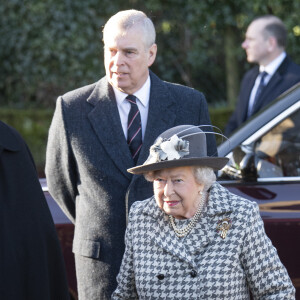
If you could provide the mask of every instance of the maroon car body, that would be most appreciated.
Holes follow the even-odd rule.
[[[267,234],[276,248],[282,262],[286,267],[296,289],[296,299],[300,300],[300,162],[300,83],[273,102],[268,107],[251,118],[244,126],[239,129],[225,142],[218,147],[219,156],[227,156],[231,159],[228,164],[219,174],[219,182],[233,193],[258,203]],[[74,258],[72,251],[72,243],[74,231],[74,227],[48,193],[45,180],[41,180],[44,190],[56,227],[61,244],[65,260],[71,296],[76,299],[77,295]]]

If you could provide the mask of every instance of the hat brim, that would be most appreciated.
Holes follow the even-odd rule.
[[[128,172],[134,174],[141,174],[153,171],[155,171],[163,169],[179,167],[188,166],[192,166],[209,167],[215,170],[219,170],[223,168],[227,163],[229,159],[228,158],[220,157],[203,157],[201,158],[184,158],[176,160],[164,161],[159,162],[150,164],[142,165],[127,169]]]

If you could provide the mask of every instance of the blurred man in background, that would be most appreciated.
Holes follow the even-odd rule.
[[[225,135],[229,135],[250,117],[261,109],[285,91],[300,81],[300,67],[293,62],[287,55],[285,50],[287,39],[287,32],[284,24],[279,18],[271,15],[267,15],[256,18],[249,26],[247,30],[245,39],[242,45],[247,55],[247,61],[250,63],[256,63],[257,65],[248,71],[243,78],[240,89],[238,101],[234,112],[229,120],[225,130]]]

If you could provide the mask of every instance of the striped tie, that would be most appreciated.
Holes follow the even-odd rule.
[[[140,112],[137,105],[136,101],[136,97],[133,95],[128,95],[126,98],[131,105],[131,108],[128,116],[127,137],[127,142],[132,155],[133,159],[135,163],[136,164],[142,144],[142,138],[141,121]]]

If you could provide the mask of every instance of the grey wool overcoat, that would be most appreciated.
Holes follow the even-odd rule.
[[[131,207],[129,223],[126,233],[126,248],[119,274],[117,278],[118,286],[111,299],[142,299],[146,300],[155,299],[175,299],[242,300],[249,299],[249,289],[252,292],[254,299],[295,299],[295,290],[285,268],[280,261],[277,252],[264,232],[264,226],[260,217],[257,204],[234,195],[217,183],[211,187],[207,206],[197,224],[185,238],[178,238],[169,223],[167,215],[159,209],[153,197],[144,201],[135,202]],[[222,238],[216,227],[225,220],[231,224],[226,237]]]
[[[116,286],[116,277],[118,273],[125,247],[124,242],[124,237],[126,226],[126,211],[134,201],[146,199],[152,195],[152,185],[141,176],[129,174],[126,169],[133,167],[134,163],[124,136],[113,90],[104,77],[96,83],[68,93],[58,98],[55,112],[49,133],[46,162],[46,175],[50,192],[66,214],[75,225],[75,234],[73,244],[73,252],[75,253],[76,269],[80,300],[109,299]],[[202,93],[190,88],[161,81],[157,76],[150,72],[151,86],[148,119],[142,148],[137,164],[141,164],[147,159],[150,147],[158,135],[173,126],[185,124],[197,125],[210,123],[206,100]],[[216,147],[213,135],[208,135],[208,155],[216,155]],[[128,194],[128,202],[124,201]]]

